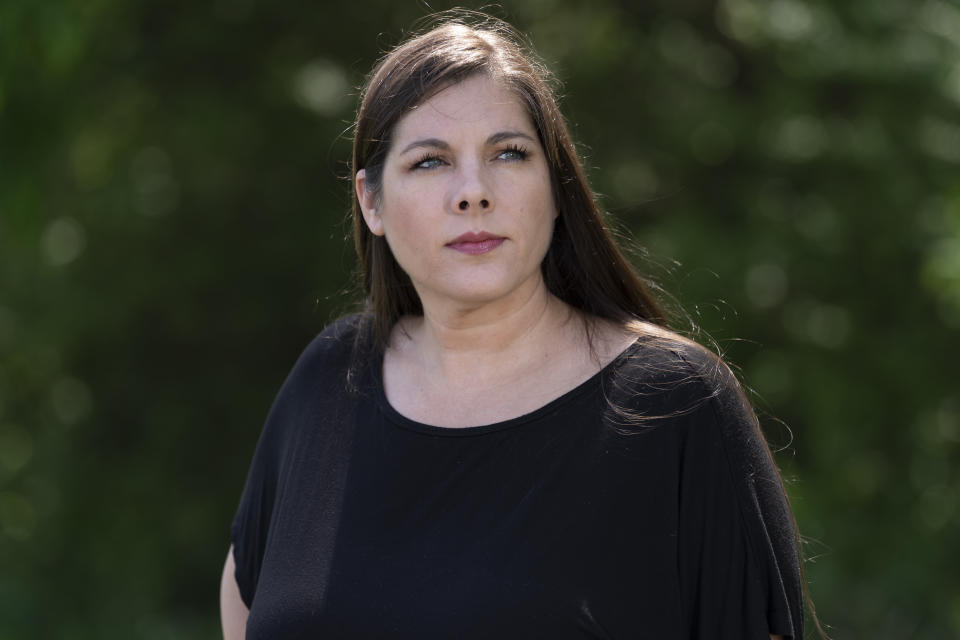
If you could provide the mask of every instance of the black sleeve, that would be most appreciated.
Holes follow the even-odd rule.
[[[237,512],[231,526],[231,537],[236,568],[235,576],[243,602],[251,609],[270,527],[271,518],[276,500],[280,469],[282,462],[286,427],[290,426],[289,415],[290,410],[289,387],[294,386],[292,373],[279,392],[269,413],[255,450]]]
[[[684,448],[680,501],[679,563],[683,601],[692,639],[768,640],[771,633],[801,640],[803,619],[801,577],[795,525],[783,488],[754,414],[728,367],[708,354],[697,354],[689,359],[704,391],[702,401],[691,415]]]
[[[257,588],[262,564],[279,498],[288,486],[297,487],[298,478],[290,478],[290,461],[302,443],[305,425],[316,425],[315,416],[333,412],[329,407],[334,406],[348,384],[347,377],[352,374],[351,363],[357,359],[359,344],[355,339],[359,331],[366,331],[368,322],[366,315],[354,314],[339,319],[314,338],[298,359],[274,400],[255,450],[239,506],[231,527],[231,540],[234,548],[235,576],[243,602],[251,609]]]

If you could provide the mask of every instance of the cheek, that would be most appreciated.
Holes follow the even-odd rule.
[[[399,250],[416,250],[416,245],[425,242],[428,238],[424,235],[429,231],[429,227],[425,226],[415,210],[394,210],[387,211],[383,217],[384,232],[388,242],[391,246],[396,245]]]
[[[535,222],[538,227],[547,229],[548,235],[552,233],[553,227],[558,217],[558,212],[554,203],[552,192],[547,188],[536,195],[535,201],[530,204],[536,213],[531,217],[535,218]]]
[[[422,196],[416,190],[412,190],[401,183],[392,182],[384,185],[384,190],[381,194],[381,206],[380,211],[386,236],[404,234],[406,229],[418,223],[418,209],[416,204]]]
[[[436,219],[431,217],[431,196],[422,189],[407,189],[392,192],[398,194],[402,193],[403,197],[387,198],[382,209],[382,219],[385,238],[395,258],[405,270],[418,264],[429,262],[432,254],[427,249],[435,239],[438,226]]]

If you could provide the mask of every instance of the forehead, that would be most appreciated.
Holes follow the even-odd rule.
[[[394,131],[394,137],[397,143],[407,140],[423,137],[454,138],[461,136],[468,136],[472,133],[485,137],[491,132],[503,130],[515,130],[524,132],[534,137],[535,131],[526,109],[517,95],[503,84],[484,76],[474,76],[444,89],[419,105],[399,120]]]

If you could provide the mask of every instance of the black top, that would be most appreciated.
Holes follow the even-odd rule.
[[[249,611],[248,639],[325,638],[608,638],[768,640],[770,632],[802,639],[802,601],[795,533],[782,488],[753,415],[729,371],[704,349],[679,343],[667,347],[642,338],[591,379],[530,414],[491,425],[465,428],[434,427],[407,419],[389,406],[382,389],[380,356],[356,376],[346,374],[367,341],[354,339],[364,316],[339,320],[311,343],[280,390],[260,439],[232,531],[238,586]]]

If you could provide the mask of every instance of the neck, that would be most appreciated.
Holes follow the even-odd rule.
[[[573,311],[550,293],[542,282],[527,292],[519,291],[510,299],[491,304],[471,306],[424,303],[424,315],[419,318],[408,318],[401,322],[408,337],[399,348],[414,347],[415,357],[426,370],[438,373],[450,380],[480,378],[502,374],[506,370],[530,365],[543,358],[561,337],[570,336]]]

